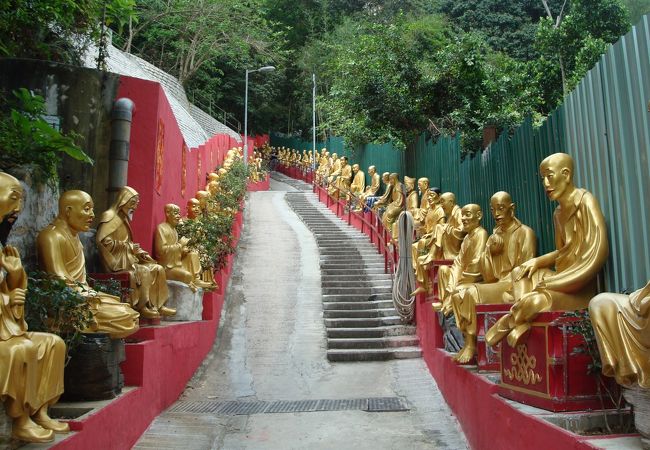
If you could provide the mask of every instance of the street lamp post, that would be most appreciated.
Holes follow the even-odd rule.
[[[316,157],[317,153],[316,146],[316,75],[312,74],[313,89],[312,90],[312,143],[313,147],[312,149],[313,153],[312,168],[312,174],[314,174],[316,165]]]
[[[244,163],[247,167],[248,163],[248,146],[247,123],[247,115],[248,93],[248,79],[249,73],[260,72],[269,72],[275,70],[275,66],[265,66],[258,69],[252,70],[246,69],[245,78],[245,100],[244,123],[245,128],[244,133]]]

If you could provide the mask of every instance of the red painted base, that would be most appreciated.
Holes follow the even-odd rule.
[[[585,352],[578,349],[584,345],[584,338],[580,335],[570,333],[567,327],[575,319],[563,317],[563,312],[541,313],[533,324],[528,336],[524,336],[521,344],[513,348],[503,341],[501,347],[501,384],[498,392],[503,396],[527,404],[552,411],[575,411],[589,409],[601,409],[604,401],[604,406],[609,408],[613,406],[606,396],[602,400],[598,394],[598,379],[587,372],[593,359]],[[609,379],[605,379],[611,389],[616,389],[616,384]]]
[[[270,187],[270,179],[268,174],[267,174],[264,180],[257,182],[248,182],[247,185],[247,191],[251,192],[264,191],[268,191]]]
[[[125,385],[138,387],[81,420],[70,420],[71,429],[76,432],[51,448],[59,450],[114,449],[124,449],[132,447],[156,416],[178,399],[189,380],[212,347],[215,339],[224,302],[223,290],[219,292],[204,293],[203,302],[203,320],[198,322],[176,323],[165,322],[162,326],[151,326],[142,328],[136,333],[128,338],[125,346],[126,360],[122,363]],[[227,267],[216,275],[223,287],[227,282],[231,267]]]
[[[485,333],[496,321],[507,313],[511,309],[512,304],[496,304],[492,305],[477,305],[476,311],[477,317],[477,363],[479,371],[500,371],[500,343],[495,347],[488,346],[485,341]]]

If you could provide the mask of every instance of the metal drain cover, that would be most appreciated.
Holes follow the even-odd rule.
[[[178,413],[208,414],[225,415],[244,415],[282,413],[339,411],[357,410],[371,412],[409,411],[407,403],[399,397],[382,397],[380,398],[341,399],[300,400],[296,401],[212,401],[178,402],[167,412]]]

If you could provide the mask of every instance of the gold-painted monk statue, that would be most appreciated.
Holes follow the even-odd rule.
[[[202,213],[199,200],[195,198],[192,198],[188,200],[186,208],[186,214],[189,219],[196,219],[202,215]]]
[[[412,211],[414,223],[415,230],[419,236],[420,235],[425,224],[425,220],[428,212],[429,206],[428,196],[429,184],[429,179],[425,177],[422,177],[417,180],[418,190],[421,197],[420,205]]]
[[[600,354],[603,374],[615,378],[617,383],[629,387],[638,384],[641,388],[650,389],[650,281],[644,287],[629,295],[610,293],[602,293],[593,298],[589,304],[589,311],[591,320],[595,333]]]
[[[77,290],[87,300],[93,314],[94,322],[83,332],[100,332],[107,333],[114,339],[126,337],[138,330],[138,322],[139,314],[117,297],[91,289],[86,280],[85,259],[79,233],[88,231],[94,219],[93,201],[89,194],[78,190],[71,190],[62,194],[59,201],[58,217],[38,234],[37,241],[39,264],[43,270],[64,280],[70,288]]]
[[[166,280],[165,269],[160,265],[143,249],[133,240],[130,222],[139,203],[139,194],[132,188],[125,186],[120,190],[116,199],[112,206],[102,214],[97,232],[96,239],[101,261],[106,271],[110,273],[121,272],[128,272],[130,276],[131,302],[144,318],[149,319],[175,315],[176,311],[172,308],[168,308],[164,306],[168,299],[168,291]]]
[[[484,282],[466,285],[450,298],[457,326],[464,336],[464,346],[455,359],[462,364],[469,362],[476,352],[477,321],[476,312],[476,305],[483,304],[496,304],[511,303],[513,299],[509,292],[512,286],[511,277],[512,270],[535,256],[536,252],[536,239],[534,231],[529,227],[521,223],[515,216],[515,206],[510,195],[502,191],[494,194],[490,202],[491,212],[497,225],[488,239],[481,262],[481,271]]]
[[[390,202],[387,206],[382,218],[382,222],[385,228],[390,234],[392,239],[396,239],[396,234],[394,233],[393,226],[396,222],[400,214],[403,210],[405,199],[404,189],[402,185],[399,181],[399,175],[396,173],[391,173],[389,177],[389,181],[391,188],[391,195]]]
[[[365,188],[365,174],[360,168],[359,164],[353,164],[352,169],[353,179],[350,188],[349,193],[347,197],[348,201],[357,201],[362,194]]]
[[[12,246],[3,247],[0,243],[0,400],[4,405],[6,413],[12,420],[12,438],[23,441],[37,443],[54,441],[54,433],[64,433],[69,431],[68,424],[51,419],[48,414],[48,408],[57,402],[63,391],[64,368],[66,356],[66,346],[61,338],[53,334],[27,331],[27,325],[24,318],[24,307],[27,284],[27,276],[23,267],[18,250]],[[8,174],[0,172],[0,222],[6,221],[13,224],[22,208],[23,190],[18,180]]]
[[[413,243],[412,248],[412,262],[413,266],[419,286],[411,295],[412,296],[422,293],[430,293],[431,289],[428,272],[429,266],[429,261],[424,265],[419,263],[419,258],[428,255],[431,248],[435,241],[435,235],[438,225],[444,225],[446,221],[446,215],[444,210],[440,204],[440,189],[436,187],[429,188],[425,196],[428,202],[429,206],[425,220],[424,233],[417,242]]]
[[[434,303],[433,308],[437,311],[441,311],[448,316],[452,311],[451,299],[468,283],[475,283],[482,280],[481,261],[488,237],[486,230],[480,224],[482,217],[482,210],[478,204],[467,204],[461,209],[462,223],[465,234],[461,247],[451,266],[441,266],[438,275],[438,288],[441,302]]]
[[[350,190],[352,175],[352,168],[347,157],[345,156],[340,158],[341,163],[340,164],[340,174],[335,183],[336,188],[335,195],[336,198],[343,198],[347,195]]]
[[[371,184],[368,186],[366,186],[364,192],[360,194],[358,203],[357,210],[363,210],[366,204],[368,197],[375,197],[380,188],[381,182],[381,178],[379,174],[378,174],[374,165],[368,166],[368,174],[371,179]]]
[[[383,214],[382,210],[391,202],[393,188],[391,184],[390,177],[390,173],[384,172],[381,178],[384,185],[384,193],[374,204],[372,208],[375,211],[381,216]]]
[[[165,207],[165,214],[166,220],[158,225],[155,237],[155,255],[158,261],[165,269],[167,279],[181,282],[187,284],[194,292],[198,288],[212,288],[213,286],[203,282],[201,278],[202,269],[201,268],[199,254],[190,250],[187,246],[190,240],[185,237],[179,238],[176,228],[181,220],[180,208],[174,204],[167,204]]]
[[[514,347],[529,329],[531,323],[539,313],[549,311],[576,310],[586,308],[589,301],[596,293],[596,277],[608,257],[608,243],[605,221],[597,201],[593,195],[584,189],[576,188],[573,183],[574,163],[570,154],[556,153],[544,159],[539,166],[544,188],[549,199],[559,203],[554,213],[554,222],[556,250],[529,260],[513,271],[513,294],[515,302],[508,314],[500,319],[486,334],[486,341],[492,346],[507,336],[508,344]]]

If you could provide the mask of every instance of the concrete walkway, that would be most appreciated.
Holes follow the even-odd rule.
[[[465,449],[467,445],[460,429],[441,396],[421,359],[350,363],[329,363],[326,358],[326,340],[323,317],[318,249],[311,233],[290,209],[284,199],[286,192],[295,188],[271,179],[271,191],[251,193],[247,202],[245,223],[215,347],[189,384],[176,406],[191,402],[303,400],[332,399],[338,400],[383,397],[402,397],[411,410],[398,412],[370,412],[352,410],[232,415],[208,413],[166,412],[159,416],[136,445],[137,449],[374,449]]]

